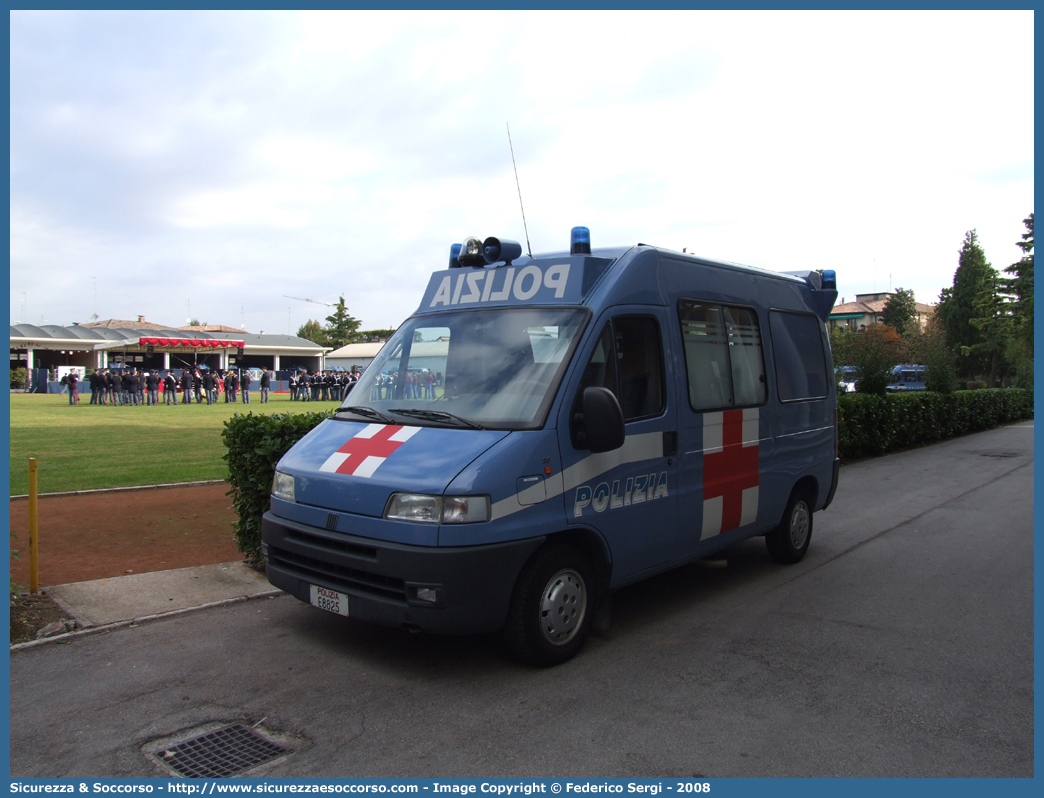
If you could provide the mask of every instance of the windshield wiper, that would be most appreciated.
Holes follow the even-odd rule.
[[[373,418],[378,419],[386,423],[391,423],[391,419],[379,412],[369,407],[361,406],[350,406],[346,407],[340,407],[335,411],[335,415],[345,412],[349,412],[364,416],[368,418]]]
[[[440,411],[424,409],[389,409],[392,414],[419,418],[427,420],[448,422],[452,421],[464,426],[474,429],[483,429],[485,428],[459,416],[444,411]]]

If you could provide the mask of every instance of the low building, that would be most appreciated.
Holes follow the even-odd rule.
[[[384,346],[384,342],[375,342],[371,343],[353,343],[334,350],[328,353],[325,359],[326,369],[334,369],[340,367],[350,371],[354,366],[364,370],[376,356]]]
[[[831,329],[844,328],[857,332],[875,323],[883,323],[884,307],[894,292],[882,292],[878,293],[857,295],[854,302],[845,302],[843,297],[838,305],[834,306],[829,317],[829,325]],[[917,321],[923,331],[936,306],[915,302]]]
[[[328,349],[305,339],[288,335],[253,334],[227,327],[203,330],[196,328],[180,329],[147,322],[139,316],[138,321],[111,320],[71,326],[15,324],[10,327],[10,369],[18,368],[55,370],[60,366],[72,366],[87,370],[124,366],[150,370],[168,370],[205,365],[211,368],[261,368],[276,371],[304,368],[313,371],[322,368],[324,356]]]

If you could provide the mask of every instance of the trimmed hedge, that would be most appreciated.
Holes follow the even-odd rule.
[[[845,458],[880,455],[896,449],[922,445],[1033,416],[1033,390],[1012,388],[965,391],[943,394],[925,391],[884,395],[844,394],[839,396],[840,435],[840,455]],[[222,438],[227,448],[224,458],[228,466],[231,497],[239,518],[236,528],[237,546],[251,565],[260,566],[263,561],[260,552],[262,515],[267,511],[275,467],[281,457],[300,439],[333,413],[329,412],[264,415],[235,415],[225,423]]]
[[[1010,388],[963,391],[946,394],[924,391],[884,395],[841,394],[838,401],[840,421],[839,438],[840,454],[844,459],[880,455],[896,449],[918,446],[989,428],[1004,423],[1033,417],[1033,390]]]
[[[294,414],[290,413],[268,415],[236,414],[223,424],[222,439],[227,449],[223,458],[228,465],[231,490],[225,494],[231,496],[238,516],[236,527],[237,546],[251,565],[261,566],[263,559],[260,552],[262,515],[269,509],[269,500],[275,467],[282,456],[299,440],[320,423],[332,415],[332,411]]]

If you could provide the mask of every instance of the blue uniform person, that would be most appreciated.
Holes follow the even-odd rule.
[[[168,405],[177,405],[177,381],[172,372],[168,372],[164,378],[164,387],[165,403]]]
[[[68,373],[67,380],[70,398],[70,405],[78,404],[79,400],[77,388],[78,376],[76,371],[74,369]]]

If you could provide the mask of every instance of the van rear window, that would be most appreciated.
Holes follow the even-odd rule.
[[[823,343],[822,323],[815,315],[792,312],[771,311],[769,316],[778,394],[781,401],[796,401],[825,398],[828,390],[826,355]]]

